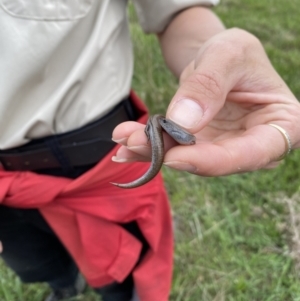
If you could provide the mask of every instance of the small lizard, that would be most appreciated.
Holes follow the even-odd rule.
[[[152,158],[150,167],[144,175],[137,179],[131,182],[127,183],[110,183],[121,188],[134,188],[145,184],[155,177],[160,170],[164,160],[164,144],[162,132],[164,130],[177,142],[182,145],[190,145],[195,144],[195,136],[191,134],[172,121],[168,119],[161,115],[154,115],[149,117],[146,125],[145,132],[146,135],[151,144],[152,154]]]

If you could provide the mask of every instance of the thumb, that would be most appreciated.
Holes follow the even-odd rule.
[[[172,100],[167,113],[167,117],[184,128],[193,133],[197,132],[207,124],[217,113],[223,106],[228,92],[228,89],[221,88],[222,80],[212,73],[209,74],[197,69],[189,77],[180,87]]]
[[[228,94],[242,77],[245,70],[245,65],[246,61],[245,57],[248,51],[244,51],[248,44],[243,44],[238,47],[236,41],[241,33],[240,30],[229,30],[215,36],[204,44],[201,48],[194,62],[194,70],[187,76],[183,76],[180,86],[173,98],[167,111],[167,117],[184,128],[193,133],[197,132],[210,122],[223,106]],[[186,68],[190,69],[191,64]]]

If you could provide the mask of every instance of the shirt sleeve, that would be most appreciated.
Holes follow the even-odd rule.
[[[194,6],[214,6],[218,4],[220,0],[133,0],[134,5],[138,16],[139,21],[143,29],[147,33],[158,33],[164,30],[164,29],[171,19],[173,15],[182,10]]]

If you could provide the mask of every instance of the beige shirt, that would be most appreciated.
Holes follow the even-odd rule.
[[[22,145],[33,139],[57,133],[62,133],[82,126],[102,116],[130,92],[133,65],[133,58],[127,19],[127,0],[120,0],[0,0],[0,150]],[[174,13],[184,8],[196,5],[215,5],[220,0],[133,0],[142,27],[145,32],[158,32],[162,31]]]

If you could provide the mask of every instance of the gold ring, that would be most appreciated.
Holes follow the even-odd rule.
[[[282,160],[291,152],[292,148],[292,145],[290,137],[288,133],[281,127],[275,124],[267,124],[277,129],[282,135],[284,137],[286,148],[285,152],[275,161],[278,161]]]

